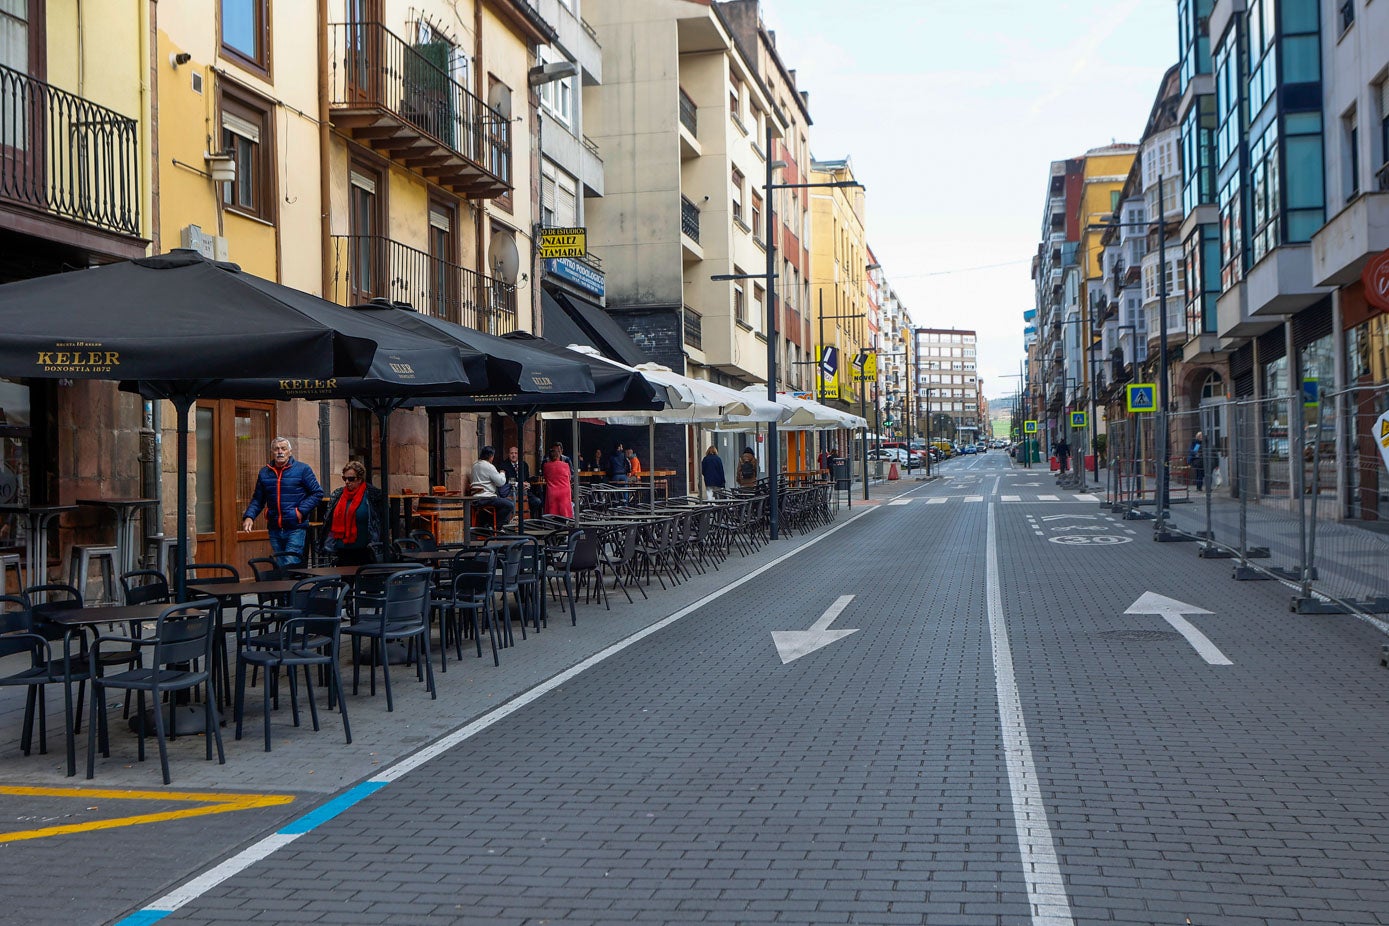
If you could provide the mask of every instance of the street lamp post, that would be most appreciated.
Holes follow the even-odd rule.
[[[765,242],[766,262],[764,274],[722,274],[709,277],[714,281],[729,281],[743,279],[764,279],[767,293],[765,311],[765,325],[767,337],[767,399],[775,404],[777,393],[777,360],[779,341],[777,321],[776,258],[777,251],[774,224],[774,191],[780,189],[819,187],[863,187],[858,181],[839,181],[823,183],[793,184],[778,184],[774,182],[774,170],[786,166],[785,162],[772,159],[773,119],[766,120],[765,140],[766,168],[764,187],[765,193]],[[780,452],[777,422],[768,422],[769,526],[769,539],[776,540],[779,536],[779,524]]]

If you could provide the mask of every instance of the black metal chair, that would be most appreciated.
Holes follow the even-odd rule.
[[[165,720],[161,703],[164,697],[209,684],[220,605],[212,597],[171,605],[160,614],[150,635],[145,637],[105,637],[94,641],[90,654],[93,689],[88,735],[87,779],[93,779],[98,736],[103,757],[111,755],[105,710],[99,710],[106,688],[126,689],[136,691],[139,726],[138,759],[145,761],[146,694],[153,700],[152,714],[159,751],[164,784],[170,783]],[[109,643],[142,648],[148,655],[141,665],[113,675],[99,676],[96,670],[103,647]],[[216,744],[219,764],[225,763],[216,699],[209,693],[204,699],[204,730],[207,760],[211,760],[214,739]]]
[[[437,698],[429,652],[429,610],[432,570],[426,566],[392,572],[385,578],[381,597],[371,610],[358,611],[342,632],[352,637],[354,664],[354,694],[358,693],[361,662],[361,641],[366,640],[371,642],[371,694],[375,694],[375,668],[378,663],[383,669],[388,711],[393,711],[393,700],[386,646],[389,642],[406,641],[411,645],[418,678],[425,680],[432,699]]]
[[[269,581],[293,578],[296,572],[304,568],[305,564],[303,558],[284,553],[281,557],[261,557],[250,559],[247,564],[256,581]]]
[[[238,634],[235,716],[237,741],[242,737],[247,666],[264,671],[263,709],[265,751],[271,751],[271,706],[278,701],[278,678],[281,668],[286,670],[294,726],[299,726],[298,694],[295,670],[301,667],[314,731],[320,728],[310,669],[317,666],[324,675],[330,710],[336,702],[342,716],[346,743],[352,742],[339,665],[342,619],[348,584],[338,578],[319,578],[300,582],[291,593],[288,607],[264,607],[247,613]]]
[[[0,678],[0,687],[24,687],[28,689],[21,738],[21,749],[26,756],[31,754],[34,719],[38,719],[40,754],[47,754],[46,685],[61,684],[65,687],[65,732],[69,757],[75,756],[76,723],[80,717],[80,711],[74,716],[71,697],[71,685],[74,680],[83,685],[89,679],[90,668],[85,651],[54,658],[51,635],[39,632],[34,628],[30,601],[27,595],[0,595],[0,660],[12,656],[29,655],[29,664]],[[69,774],[75,774],[75,768],[70,767]]]
[[[476,642],[478,658],[482,656],[480,633],[484,624],[489,636],[495,666],[499,664],[497,633],[493,613],[496,573],[496,551],[488,548],[460,551],[451,558],[432,597],[431,606],[440,616],[441,670],[446,670],[446,654],[449,638],[453,638],[457,659],[462,659],[463,626],[460,614],[466,612],[469,616],[469,629]]]

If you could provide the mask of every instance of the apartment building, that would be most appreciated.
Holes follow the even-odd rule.
[[[774,110],[786,120],[785,130],[772,140],[771,160],[785,165],[775,170],[773,182],[792,186],[771,192],[777,251],[777,281],[778,322],[781,350],[777,365],[779,389],[797,391],[809,388],[813,375],[811,316],[809,301],[811,227],[808,190],[793,186],[807,182],[811,161],[809,138],[812,123],[808,93],[796,87],[796,71],[788,66],[777,49],[775,33],[763,21],[761,0],[729,0],[717,4],[750,65],[765,87]],[[754,233],[765,237],[765,223],[761,221],[763,190],[761,176],[750,179],[749,214]]]
[[[858,410],[860,389],[852,374],[852,362],[868,343],[867,281],[869,264],[866,235],[866,200],[862,186],[858,186],[848,157],[837,160],[812,160],[809,182],[822,185],[810,190],[812,232],[810,297],[814,306],[811,317],[815,327],[817,369],[814,387],[823,402],[852,410]]]
[[[158,136],[162,158],[159,221],[166,246],[180,243],[238,263],[251,272],[350,306],[381,297],[493,334],[537,327],[538,266],[531,256],[531,230],[538,217],[540,162],[532,141],[539,133],[539,95],[528,83],[543,48],[557,41],[557,33],[526,0],[476,0],[472,3],[339,2],[321,5],[222,0],[214,9],[196,5],[161,6],[157,61],[164,64]],[[263,534],[239,532],[240,517],[270,436],[283,433],[296,439],[296,454],[326,474],[349,458],[375,468],[377,433],[372,414],[345,402],[203,400],[195,407],[197,559],[238,563],[267,549]],[[392,484],[418,492],[433,484],[461,487],[466,461],[480,443],[502,443],[514,432],[501,418],[398,411],[391,419]]]
[[[538,49],[537,64],[528,77],[539,98],[536,135],[540,161],[540,198],[537,224],[550,228],[587,228],[587,202],[604,194],[604,164],[596,143],[585,134],[585,106],[602,84],[602,52],[596,30],[584,18],[583,0],[538,0],[537,7],[543,19],[555,28],[555,40]],[[646,355],[633,351],[626,339],[614,336],[610,319],[601,310],[606,294],[604,270],[590,239],[587,254],[544,258],[540,262],[543,330],[561,344],[575,340],[596,341],[607,346],[611,339],[628,350],[616,359],[640,363]]]
[[[921,397],[921,408],[931,434],[951,441],[974,442],[978,437],[983,421],[979,408],[980,384],[977,369],[977,333],[972,330],[930,328],[915,328],[912,339],[916,356],[914,373],[919,374],[917,395]]]
[[[606,311],[652,359],[679,372],[738,388],[767,380],[766,285],[754,276],[766,270],[762,185],[767,163],[766,134],[781,138],[786,124],[719,5],[695,0],[586,0],[585,17],[596,28],[603,50],[603,84],[587,93],[587,131],[603,152],[606,174],[604,197],[589,203],[589,227],[606,272]],[[658,428],[656,466],[697,474],[703,439],[697,429]],[[712,276],[747,277],[715,281]]]

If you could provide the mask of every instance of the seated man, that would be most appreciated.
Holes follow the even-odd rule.
[[[510,522],[514,514],[516,506],[514,500],[498,495],[504,491],[511,491],[505,476],[494,466],[495,448],[487,445],[480,450],[479,458],[474,464],[471,472],[474,507],[495,509],[498,527]]]

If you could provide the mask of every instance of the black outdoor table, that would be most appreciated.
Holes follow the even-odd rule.
[[[83,633],[104,623],[137,623],[156,620],[170,606],[166,603],[114,604],[90,608],[73,608],[69,611],[56,611],[44,617],[44,622],[63,629],[64,686],[64,707],[70,715],[72,708],[72,682],[70,670],[72,633]],[[68,748],[68,778],[79,772],[74,735],[74,722],[69,721],[67,730]],[[131,718],[131,729],[139,730],[139,718]],[[203,733],[203,721],[199,718],[196,732]],[[174,714],[168,729],[173,730],[172,722],[179,716]],[[149,733],[154,734],[154,725],[150,722]]]

